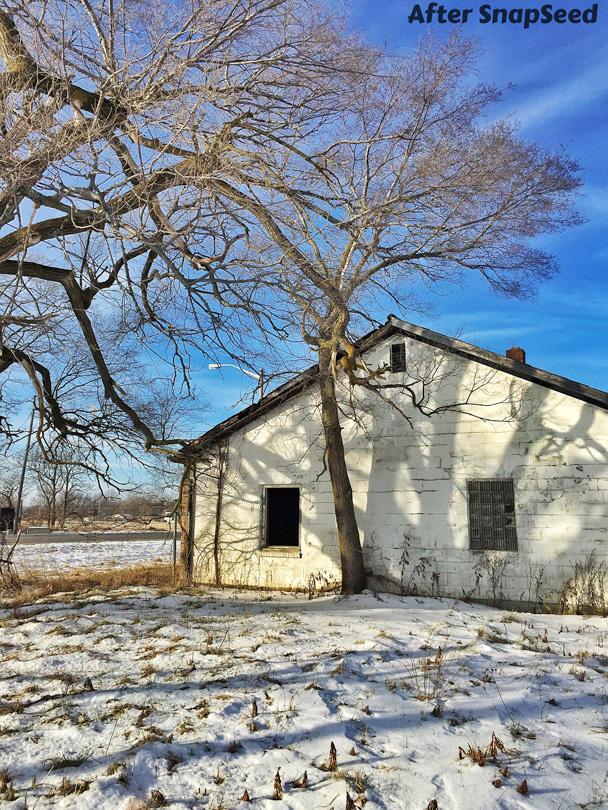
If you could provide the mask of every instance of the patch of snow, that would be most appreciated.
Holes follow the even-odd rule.
[[[17,545],[14,554],[14,561],[18,570],[28,569],[33,570],[64,570],[72,568],[102,568],[110,566],[121,567],[155,561],[168,562],[173,560],[173,547],[172,540],[129,540],[124,542],[51,542],[38,545]]]
[[[160,595],[149,589],[134,589],[71,603],[48,600],[16,611],[0,610],[0,751],[17,797],[11,808],[113,810],[151,806],[152,791],[159,791],[172,809],[254,807],[270,810],[343,810],[347,793],[366,810],[423,810],[435,799],[439,810],[486,810],[491,807],[547,809],[608,806],[607,758],[608,730],[608,623],[605,618],[519,614],[449,601],[394,596],[308,599],[284,594],[209,592],[202,595]],[[332,742],[337,750],[337,772],[326,770]],[[283,785],[283,799],[272,800],[277,770]],[[308,787],[291,785],[307,771]],[[526,779],[528,796],[516,790]],[[246,789],[252,804],[240,802]]]

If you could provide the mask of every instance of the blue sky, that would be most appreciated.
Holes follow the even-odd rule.
[[[520,24],[480,24],[478,10],[484,2],[447,1],[446,8],[474,8],[474,13],[462,30],[476,38],[483,53],[479,62],[479,79],[501,85],[514,84],[495,109],[497,115],[509,115],[520,124],[520,135],[543,145],[562,145],[581,163],[585,184],[578,208],[589,220],[585,225],[542,240],[542,246],[560,259],[561,275],[540,287],[538,297],[532,303],[498,299],[480,282],[434,301],[437,317],[432,327],[439,331],[460,332],[463,339],[501,353],[514,342],[526,349],[528,362],[604,390],[608,389],[608,177],[606,154],[606,127],[608,116],[608,2],[599,2],[596,24],[537,24],[525,30]],[[452,25],[407,23],[414,3],[410,0],[358,0],[352,5],[360,27],[376,42],[386,41],[390,47],[407,49],[427,28],[442,36]],[[489,4],[494,8],[536,7],[534,1],[506,0]],[[553,9],[589,8],[593,4],[577,2],[553,3]]]
[[[562,146],[581,163],[585,183],[578,207],[588,220],[586,224],[543,240],[541,246],[558,257],[562,273],[540,287],[536,300],[524,302],[496,298],[481,281],[433,299],[434,319],[412,315],[411,320],[499,353],[515,343],[526,349],[528,363],[603,390],[608,390],[608,164],[605,135],[608,116],[608,0],[599,0],[596,23],[538,23],[525,30],[521,24],[480,24],[479,9],[485,0],[446,0],[445,8],[474,8],[463,32],[475,36],[483,53],[479,61],[479,80],[504,86],[512,83],[516,87],[505,91],[504,100],[493,109],[497,118],[507,114],[520,123],[520,136],[547,146]],[[345,4],[356,26],[374,43],[386,43],[391,50],[406,50],[429,29],[437,36],[445,36],[454,26],[435,22],[429,25],[407,22],[414,5],[413,0],[353,0]],[[204,373],[204,381],[212,406],[205,419],[211,423],[227,417],[227,408],[250,389],[249,380],[234,369]],[[506,0],[487,4],[494,8],[542,7],[533,0]],[[585,10],[592,2],[553,2],[553,11],[560,8]],[[424,12],[429,0],[419,3]]]

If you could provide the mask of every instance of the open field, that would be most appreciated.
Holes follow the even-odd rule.
[[[30,571],[51,573],[64,572],[69,569],[87,568],[91,569],[112,568],[148,563],[153,560],[169,564],[173,557],[173,546],[171,537],[164,540],[126,540],[122,542],[97,542],[91,543],[69,542],[45,543],[41,545],[31,545],[17,544],[13,558],[17,569],[21,574]]]
[[[347,791],[355,806],[386,810],[424,810],[435,799],[439,810],[484,810],[491,807],[549,809],[608,807],[608,621],[597,617],[518,614],[443,600],[366,595],[346,600],[246,593],[174,593],[125,588],[78,597],[54,597],[15,609],[4,603],[0,616],[0,806],[16,810],[54,808],[137,810],[158,806],[231,810],[246,806],[277,810],[344,810]],[[272,799],[278,770],[282,782],[283,798]],[[307,787],[291,786],[306,771]],[[335,769],[329,753],[332,742],[336,750]]]
[[[11,607],[28,604],[33,601],[57,593],[71,592],[76,595],[94,589],[112,590],[119,587],[148,585],[159,587],[174,586],[179,575],[173,564],[173,547],[170,539],[138,541],[77,543],[73,542],[46,543],[32,546],[19,544],[15,547],[13,556],[15,581],[9,576],[3,581],[5,592],[11,594]]]

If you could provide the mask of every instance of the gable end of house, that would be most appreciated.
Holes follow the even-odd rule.
[[[410,323],[390,314],[386,323],[360,338],[354,345],[362,355],[384,342],[396,337],[405,337],[467,360],[475,362],[598,407],[608,411],[608,393],[510,358]],[[215,426],[188,445],[189,452],[195,455],[203,455],[206,449],[306,391],[315,384],[318,366],[314,365],[272,391],[256,403],[249,406]]]

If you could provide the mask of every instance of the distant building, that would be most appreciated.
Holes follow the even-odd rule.
[[[370,587],[403,593],[421,593],[526,606],[559,599],[565,581],[574,576],[574,564],[586,562],[599,575],[608,561],[608,394],[530,366],[521,347],[510,348],[504,357],[390,317],[386,325],[365,336],[357,346],[369,369],[384,369],[385,395],[397,408],[366,390],[339,385],[347,461]],[[190,511],[185,550],[196,581],[270,588],[317,588],[340,581],[339,551],[330,480],[323,459],[324,445],[314,367],[210,430],[190,446],[199,455],[188,500]]]
[[[12,531],[15,517],[15,507],[0,507],[0,532],[8,532]]]

